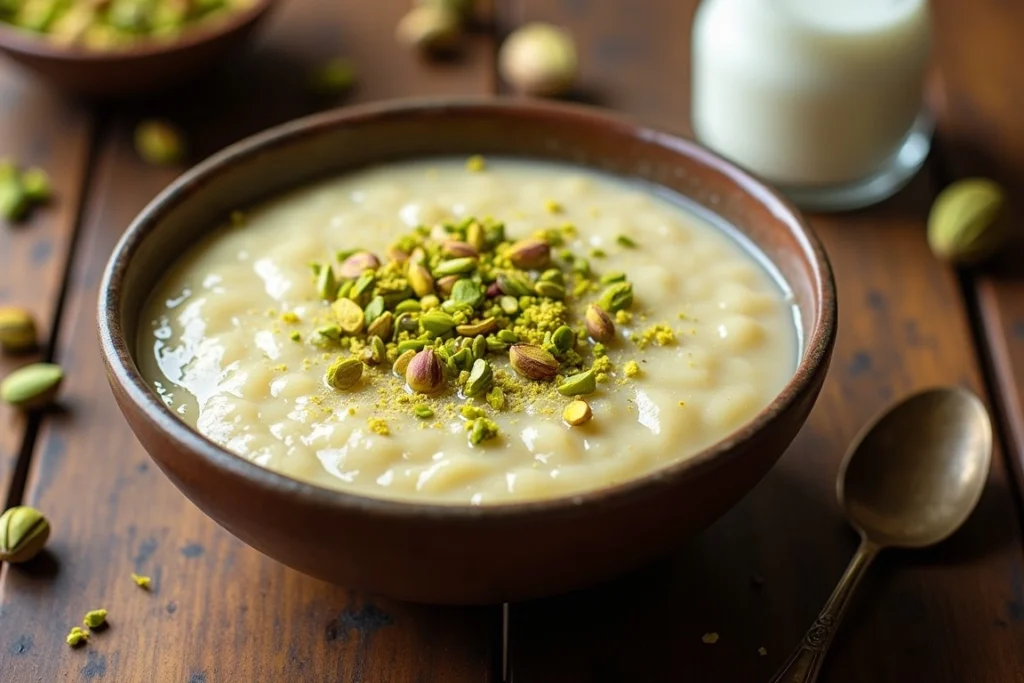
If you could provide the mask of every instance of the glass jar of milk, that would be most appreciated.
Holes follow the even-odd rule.
[[[930,43],[930,22],[928,0],[702,0],[693,29],[692,123],[697,140],[774,184],[799,205],[812,210],[843,210],[869,205],[890,196],[910,180],[923,163],[930,146],[932,122],[923,104]]]

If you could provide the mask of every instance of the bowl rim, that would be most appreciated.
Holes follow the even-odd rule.
[[[44,59],[88,63],[92,64],[125,61],[141,58],[178,54],[219,37],[232,33],[257,20],[274,5],[277,0],[256,0],[252,6],[232,13],[224,21],[208,27],[200,27],[184,32],[180,37],[168,42],[146,40],[128,49],[104,50],[90,49],[78,45],[62,46],[46,39],[44,35],[21,29],[5,21],[0,21],[0,49]]]
[[[690,140],[647,127],[630,118],[590,106],[481,96],[410,98],[346,107],[296,119],[260,132],[224,148],[184,173],[148,204],[131,223],[115,247],[105,269],[98,298],[98,320],[101,351],[109,379],[146,418],[179,449],[194,452],[222,475],[241,477],[255,487],[274,495],[299,496],[310,505],[386,517],[467,520],[483,518],[511,518],[543,512],[571,512],[595,503],[616,504],[648,490],[677,483],[723,465],[804,395],[827,366],[835,341],[838,315],[836,291],[831,265],[820,240],[794,205],[749,173]],[[547,121],[583,121],[620,135],[658,144],[723,174],[786,224],[809,261],[818,293],[815,328],[804,331],[806,350],[789,380],[772,401],[739,429],[687,458],[614,485],[546,499],[480,505],[394,499],[365,495],[304,482],[261,466],[223,448],[180,420],[148,385],[135,364],[133,351],[127,347],[121,319],[121,284],[132,257],[151,230],[189,191],[225,168],[323,129],[437,114],[453,109],[468,113],[534,116]]]

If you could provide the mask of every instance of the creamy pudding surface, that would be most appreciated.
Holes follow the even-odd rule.
[[[499,158],[475,159],[431,159],[378,166],[315,184],[237,214],[186,253],[163,278],[142,316],[138,358],[142,373],[179,418],[225,448],[269,469],[312,484],[376,497],[438,503],[482,505],[569,496],[626,482],[692,455],[740,428],[775,397],[794,372],[800,350],[792,297],[754,254],[692,207],[642,186],[572,166]]]

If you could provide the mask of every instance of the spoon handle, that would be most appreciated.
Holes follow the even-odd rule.
[[[805,635],[801,643],[795,648],[782,667],[769,683],[812,683],[816,680],[831,641],[856,587],[880,549],[879,546],[863,538],[861,543],[846,570],[817,619]]]

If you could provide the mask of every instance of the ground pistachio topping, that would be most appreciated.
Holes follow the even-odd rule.
[[[522,239],[508,239],[503,222],[490,218],[468,217],[460,220],[419,226],[395,240],[381,257],[355,245],[311,265],[311,277],[321,302],[299,315],[288,312],[274,318],[288,327],[274,330],[315,351],[302,366],[324,365],[324,393],[310,403],[328,412],[330,396],[354,391],[370,392],[368,430],[385,437],[395,428],[384,418],[404,413],[417,417],[420,428],[442,428],[453,419],[462,419],[470,445],[482,446],[501,441],[500,427],[492,418],[500,412],[521,413],[542,400],[563,405],[566,424],[577,426],[593,418],[591,406],[578,397],[597,393],[610,377],[631,378],[640,374],[636,361],[624,359],[621,368],[608,356],[608,345],[640,353],[650,345],[674,344],[676,335],[668,325],[655,325],[641,332],[617,331],[616,324],[632,321],[633,287],[626,272],[599,272],[584,255],[568,247],[581,234],[574,224],[544,228]],[[466,164],[469,171],[484,171],[486,162],[474,157]],[[628,238],[616,240],[621,246],[640,248]],[[590,256],[600,258],[605,252],[592,248]],[[620,344],[627,336],[635,343],[628,348]],[[559,213],[562,207],[551,205],[551,213]]]

